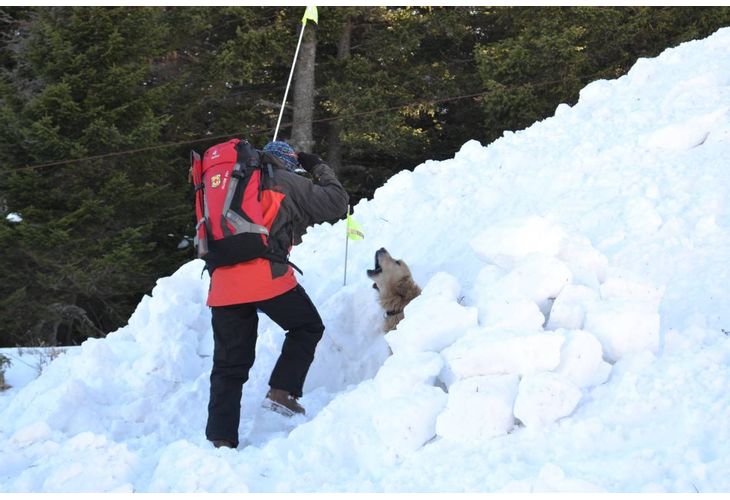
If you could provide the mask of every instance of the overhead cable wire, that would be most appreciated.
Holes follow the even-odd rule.
[[[170,142],[151,146],[100,154],[79,158],[54,161],[40,164],[23,166],[12,168],[14,172],[50,167],[129,155],[150,151],[225,139],[232,137],[269,133],[274,127],[261,128],[201,138]],[[345,119],[350,119],[397,110],[413,106],[439,104],[453,101],[478,97],[492,93],[494,90],[481,90],[483,91],[468,94],[416,101],[354,113],[317,119],[311,123],[325,123]],[[554,81],[541,82],[533,84],[525,84],[537,87],[558,83],[563,80],[552,80]],[[293,126],[292,122],[281,124],[281,128],[287,128]],[[584,77],[580,79],[599,76],[602,72]]]

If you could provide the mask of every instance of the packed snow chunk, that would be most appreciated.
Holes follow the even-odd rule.
[[[531,253],[539,253],[551,256],[556,256],[560,250],[564,234],[562,229],[546,219],[536,216],[532,216],[526,219],[509,219],[491,225],[489,229],[474,237],[470,243],[473,250],[479,258],[486,262],[495,264],[507,270],[511,270],[517,263]]]
[[[493,264],[487,264],[480,269],[473,287],[477,292],[487,290],[491,290],[495,288],[497,283],[507,274],[502,268]]]
[[[450,387],[446,409],[439,415],[436,424],[436,433],[441,437],[470,443],[476,440],[508,434],[514,425],[513,406],[517,392],[519,377],[515,375],[499,375],[495,376],[482,376],[468,378],[455,383]]]
[[[591,482],[580,479],[567,477],[564,471],[558,466],[549,462],[543,466],[539,472],[533,488],[531,492],[538,493],[601,493],[606,491]]]
[[[506,296],[498,285],[501,279],[506,275],[505,271],[497,266],[489,264],[481,269],[473,286],[474,302],[478,310],[478,318],[480,326],[529,331],[539,330],[544,322],[544,317],[535,303],[523,295],[516,295]]]
[[[554,369],[559,365],[561,347],[565,339],[562,335],[541,332],[529,333],[488,328],[484,329],[472,329],[450,347],[441,351],[445,364],[439,378],[448,386],[462,379],[483,375],[516,374],[526,374]]]
[[[584,329],[595,335],[602,345],[605,359],[610,362],[616,362],[624,356],[631,353],[636,353],[646,350],[656,354],[659,346],[660,316],[656,309],[642,302],[619,300],[614,299],[595,303],[587,311]]]
[[[13,223],[19,223],[23,220],[21,215],[17,213],[9,213],[6,217],[6,221]]]
[[[418,385],[424,385],[431,386],[435,385],[438,376],[443,367],[443,359],[438,353],[430,352],[424,352],[412,353],[407,352],[395,354],[387,359],[375,377],[374,382],[383,396],[390,397],[406,394]]]
[[[463,306],[457,302],[459,288],[453,277],[445,273],[438,273],[431,279],[423,290],[421,295],[412,301],[404,310],[404,318],[398,325],[396,329],[386,334],[385,338],[393,353],[408,352],[440,351],[454,342],[468,330],[478,324],[478,314],[476,308]]]
[[[557,297],[552,306],[547,323],[546,328],[550,330],[556,330],[560,328],[572,330],[582,329],[584,324],[585,316],[587,308],[600,300],[598,292],[586,286],[570,284],[565,287]]]
[[[549,299],[554,299],[572,279],[572,274],[566,264],[554,257],[543,254],[530,254],[520,261],[514,269],[496,283],[495,288],[497,292],[506,296],[523,295],[536,303],[541,310],[546,310]]]
[[[372,421],[378,436],[387,449],[398,455],[415,452],[436,435],[436,423],[438,415],[442,412],[447,402],[447,396],[441,388],[420,385],[412,388],[407,394],[393,398],[381,400],[373,412]]]
[[[600,284],[605,281],[608,264],[608,260],[606,256],[593,247],[589,239],[583,236],[571,235],[563,240],[560,250],[557,256],[560,259],[567,265],[571,272],[573,277],[572,283],[586,286],[590,288],[597,289]]]
[[[579,95],[579,103],[583,109],[591,104],[598,104],[605,103],[609,96],[613,94],[615,89],[615,84],[613,81],[605,80],[597,80],[590,83],[580,90]]]
[[[559,330],[555,333],[565,335],[566,340],[561,349],[561,363],[554,371],[580,388],[587,388],[602,384],[608,379],[612,366],[603,360],[603,351],[600,342],[590,333],[579,330],[568,331]]]
[[[645,302],[651,307],[658,308],[663,296],[664,290],[644,281],[640,278],[625,270],[619,269],[610,269],[609,273],[607,278],[600,288],[600,294],[603,299],[616,299],[630,301]]]
[[[682,120],[659,129],[650,135],[646,140],[646,144],[649,148],[672,151],[681,151],[691,149],[699,146],[703,144],[711,133],[719,124],[727,120],[728,108],[724,108],[710,113]]]
[[[479,324],[484,327],[490,327],[530,331],[540,329],[545,321],[545,317],[534,300],[529,294],[534,294],[534,290],[540,288],[541,277],[537,274],[534,279],[525,275],[529,272],[528,265],[507,273],[497,266],[489,264],[483,267],[478,275],[473,288],[474,300],[478,310]]]
[[[32,443],[42,441],[50,438],[52,430],[46,422],[42,421],[38,421],[25,426],[16,431],[11,438],[11,442],[20,446],[26,446]]]
[[[476,163],[487,153],[487,149],[479,141],[472,139],[464,143],[456,154],[454,159],[461,159],[463,158],[469,162]]]
[[[138,471],[138,457],[127,449],[127,444],[111,442],[104,436],[88,432],[83,432],[61,443],[61,447],[47,460],[41,462],[38,466],[26,470],[16,480],[17,484],[23,484],[35,473],[39,473],[43,478],[43,483],[39,490],[44,492],[89,493],[111,492],[130,493],[134,491],[133,482]]]
[[[211,444],[209,449],[200,448],[185,440],[181,440],[173,443],[164,448],[150,480],[149,491],[155,493],[169,493],[173,492],[200,493],[228,492],[247,493],[248,489],[232,466],[237,451],[227,448],[213,449]]]
[[[519,386],[514,406],[514,414],[526,427],[544,427],[572,413],[582,398],[582,392],[577,386],[559,374],[551,372],[541,372],[522,376]]]
[[[485,327],[523,331],[535,331],[540,329],[545,322],[545,317],[535,302],[523,296],[518,295],[506,296],[499,296],[495,294],[487,293],[477,295],[478,318],[480,326]]]
[[[425,298],[430,297],[439,297],[451,301],[458,301],[461,293],[461,287],[457,279],[453,276],[444,272],[438,272],[430,279],[422,291],[421,296]]]

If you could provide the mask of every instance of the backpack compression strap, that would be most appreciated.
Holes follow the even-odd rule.
[[[269,234],[268,229],[264,226],[250,222],[232,210],[230,208],[240,180],[245,179],[247,175],[253,175],[253,170],[259,168],[258,161],[250,153],[250,151],[245,151],[245,158],[242,158],[242,149],[239,142],[237,160],[233,169],[222,211],[222,215],[221,226],[225,236],[232,236],[233,234],[248,233],[256,233],[265,235]],[[226,222],[230,223],[234,227],[234,232],[231,232]],[[250,167],[249,172],[244,171],[242,164]],[[244,148],[249,143],[244,143]]]

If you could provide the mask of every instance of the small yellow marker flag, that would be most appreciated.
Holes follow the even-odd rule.
[[[318,14],[316,6],[307,6],[302,19],[302,24],[306,25],[307,20],[311,20],[316,24],[318,24]]]
[[[364,234],[360,225],[355,219],[351,217],[348,212],[347,219],[347,233],[348,239],[355,240],[360,240],[364,239]]]

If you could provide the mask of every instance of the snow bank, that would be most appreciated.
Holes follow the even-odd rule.
[[[730,308],[728,176],[726,160],[730,153],[730,28],[705,40],[681,45],[652,60],[640,60],[624,78],[588,84],[575,106],[559,105],[555,116],[503,137],[486,147],[470,140],[451,159],[400,172],[354,210],[367,238],[349,245],[347,286],[342,285],[345,221],[311,227],[291,257],[305,273],[301,280],[327,325],[305,385],[307,415],[284,421],[258,409],[285,332],[262,316],[254,366],[243,392],[239,450],[214,449],[204,438],[212,346],[209,311],[204,305],[208,282],[197,260],[161,281],[139,305],[128,325],[102,340],[90,340],[58,357],[33,381],[8,373],[13,388],[0,394],[0,492],[56,491],[219,492],[457,492],[514,491],[718,492],[730,490],[730,434],[725,427],[708,425],[707,414],[717,422],[730,420]],[[380,246],[408,263],[424,292],[406,308],[404,320],[388,335],[381,334],[382,313],[365,272]]]

